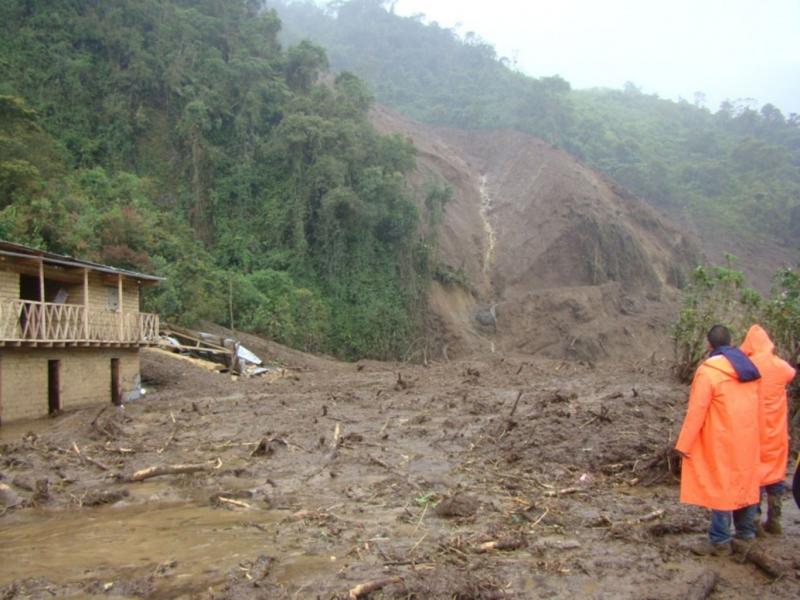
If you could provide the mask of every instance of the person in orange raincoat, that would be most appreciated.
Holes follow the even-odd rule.
[[[680,501],[712,509],[709,539],[691,549],[695,554],[731,554],[730,522],[733,517],[737,537],[746,540],[754,539],[756,532],[754,519],[759,499],[759,422],[758,369],[739,349],[731,346],[731,336],[728,328],[716,324],[707,334],[711,355],[698,367],[693,380],[686,415],[674,450],[683,457],[681,480]]]
[[[763,411],[763,419],[760,440],[761,449],[760,482],[767,494],[768,512],[764,530],[779,535],[782,531],[780,520],[789,452],[787,386],[794,378],[796,370],[785,361],[774,354],[774,345],[765,330],[760,325],[752,325],[739,349],[753,361],[761,374],[759,385],[759,393]]]

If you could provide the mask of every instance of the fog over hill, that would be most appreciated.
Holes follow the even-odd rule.
[[[786,115],[772,104],[754,105],[747,101],[725,102],[716,113],[687,101],[675,102],[648,95],[631,83],[621,90],[599,89],[576,91],[561,77],[530,78],[513,69],[486,39],[423,20],[385,11],[382,1],[355,0],[338,4],[335,11],[324,11],[309,3],[274,3],[284,23],[284,38],[291,43],[306,37],[324,46],[334,69],[351,70],[367,82],[379,101],[422,122],[470,130],[510,129],[531,133],[566,150],[585,163],[597,169],[698,235],[709,258],[720,263],[726,253],[734,253],[757,287],[767,289],[774,269],[796,261],[800,235],[800,118]],[[560,52],[555,45],[550,54]]]

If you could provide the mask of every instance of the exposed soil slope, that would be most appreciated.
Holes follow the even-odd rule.
[[[469,286],[433,286],[430,303],[443,342],[464,351],[503,349],[596,361],[605,358],[628,358],[658,349],[675,308],[676,292],[684,272],[701,260],[696,244],[652,208],[560,150],[532,136],[512,131],[470,132],[428,128],[381,107],[374,112],[374,121],[381,130],[399,132],[411,137],[419,151],[415,186],[423,191],[430,180],[447,180],[455,195],[447,205],[439,234],[438,260],[465,275]],[[496,327],[481,326],[475,319],[477,312],[496,304]]]

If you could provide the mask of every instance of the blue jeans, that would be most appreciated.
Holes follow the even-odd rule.
[[[747,540],[755,538],[756,534],[755,516],[759,505],[752,505],[732,511],[724,511],[712,510],[711,523],[709,531],[709,537],[712,544],[722,544],[730,542],[731,538],[730,531],[731,517],[733,520],[737,538]]]
[[[783,496],[785,489],[785,485],[784,481],[780,481],[775,483],[762,487],[762,496],[764,492],[769,496]]]

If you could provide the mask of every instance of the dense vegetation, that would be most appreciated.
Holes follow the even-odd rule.
[[[360,80],[348,73],[326,76],[327,58],[323,49],[306,41],[283,50],[278,40],[281,21],[258,0],[1,0],[0,5],[0,237],[166,276],[168,281],[147,298],[148,307],[168,318],[190,322],[206,319],[265,334],[280,342],[346,357],[396,357],[407,349],[419,324],[415,317],[430,270],[424,244],[420,242],[417,210],[405,184],[404,173],[414,166],[414,147],[399,137],[378,135],[365,119],[372,97]]]
[[[786,117],[770,103],[757,110],[743,102],[725,102],[715,114],[698,104],[669,101],[643,94],[631,83],[622,90],[574,91],[561,77],[531,78],[516,71],[509,60],[496,55],[494,48],[473,33],[462,36],[435,23],[426,25],[421,17],[400,17],[387,8],[391,3],[381,0],[348,0],[322,8],[311,2],[275,2],[289,39],[309,38],[326,47],[334,68],[351,70],[369,83],[379,100],[424,122],[467,128],[511,128],[533,133],[564,148],[662,209],[696,224],[702,233],[720,235],[721,229],[752,240],[769,236],[791,247],[800,244],[800,116]]]
[[[776,352],[795,366],[800,360],[800,274],[793,269],[785,268],[776,273],[770,295],[764,296],[748,286],[744,273],[735,269],[735,258],[729,255],[725,266],[708,267],[698,266],[692,274],[684,296],[683,305],[678,318],[670,330],[674,345],[676,375],[685,382],[690,381],[697,366],[707,354],[706,334],[713,325],[724,322],[729,328],[736,344],[741,343],[751,324],[758,323],[765,327],[775,344]]]

